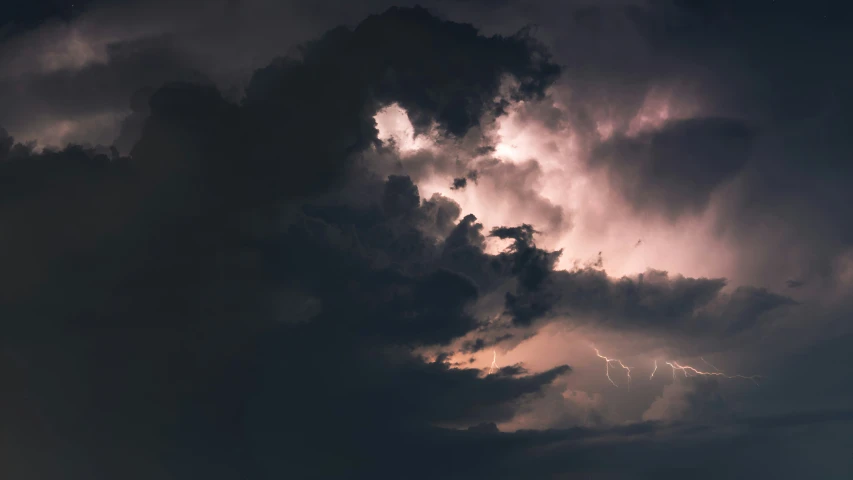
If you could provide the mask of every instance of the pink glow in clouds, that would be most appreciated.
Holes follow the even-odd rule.
[[[537,237],[537,244],[548,249],[564,249],[559,268],[572,268],[576,262],[588,261],[602,252],[604,267],[611,276],[635,275],[650,267],[694,277],[733,277],[735,258],[726,242],[716,237],[713,230],[716,213],[713,203],[704,214],[684,218],[673,224],[661,216],[650,214],[638,215],[608,182],[604,174],[587,169],[586,160],[590,147],[602,139],[597,133],[584,132],[567,123],[549,126],[536,114],[536,108],[565,113],[568,107],[552,99],[546,99],[542,105],[518,104],[513,106],[509,114],[496,120],[483,134],[491,137],[495,150],[493,156],[497,161],[469,160],[479,173],[478,182],[462,190],[451,190],[452,175],[437,174],[415,179],[424,199],[437,192],[458,202],[465,213],[474,213],[487,230],[496,226],[529,223],[543,233]],[[425,149],[444,156],[471,157],[465,150],[446,145],[436,146],[427,135],[413,139],[411,125],[402,109],[397,106],[383,110],[376,118],[381,138],[394,138],[404,165],[417,152]],[[682,114],[690,109],[672,109],[669,97],[651,93],[646,103],[630,123],[632,131],[642,131],[659,126],[676,111]]]
[[[483,126],[455,144],[437,144],[431,134],[416,138],[404,110],[394,105],[375,116],[381,140],[393,139],[404,168],[423,161],[418,157],[427,153],[434,159],[451,158],[444,167],[431,167],[412,176],[424,199],[437,192],[458,202],[464,214],[474,213],[487,231],[496,226],[529,223],[542,233],[535,238],[539,247],[564,250],[558,268],[570,269],[596,258],[601,251],[604,268],[611,277],[634,276],[651,268],[691,277],[729,277],[737,284],[737,250],[713,230],[719,214],[714,200],[705,212],[673,221],[655,213],[638,214],[609,183],[606,173],[588,168],[589,150],[614,132],[602,132],[602,125],[627,125],[623,135],[634,135],[661,127],[667,120],[689,116],[695,110],[689,105],[674,106],[673,96],[652,91],[640,111],[628,119],[599,117],[593,130],[580,128],[565,120],[570,108],[556,93],[540,103],[514,104],[506,115],[495,120],[483,119]],[[665,379],[655,377],[647,382],[656,358],[673,354],[665,349],[675,346],[660,338],[588,328],[570,328],[560,322],[545,326],[530,340],[510,326],[495,332],[495,338],[510,331],[516,334],[511,340],[500,342],[496,347],[498,365],[522,364],[530,371],[543,371],[561,363],[572,365],[571,379],[556,382],[544,400],[533,401],[529,412],[500,427],[504,431],[605,421],[623,421],[640,418],[656,398]],[[587,346],[592,342],[636,368],[639,380],[628,394],[608,383],[601,360]],[[451,358],[460,365],[487,370],[493,359],[491,347],[472,355],[458,353]],[[503,306],[501,295],[482,299],[475,308],[479,316],[500,316]],[[477,181],[460,190],[451,189],[452,179],[470,167],[478,171]],[[471,153],[474,136],[485,137],[495,150],[483,158]],[[507,244],[490,240],[488,250],[494,254]]]

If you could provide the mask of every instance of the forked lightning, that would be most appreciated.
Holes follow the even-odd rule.
[[[593,347],[598,357],[605,360],[606,368],[606,376],[610,383],[617,387],[619,386],[612,380],[609,374],[610,363],[615,363],[617,364],[626,371],[628,388],[630,388],[631,376],[631,369],[634,367],[629,367],[623,364],[620,359],[615,359],[609,358],[600,354],[599,350],[595,347]]]

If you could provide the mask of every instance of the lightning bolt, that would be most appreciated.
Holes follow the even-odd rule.
[[[654,360],[654,368],[650,376],[650,380],[652,380],[655,374],[658,367],[657,360]]]
[[[701,360],[708,365],[718,372],[721,372],[721,370],[706,360],[702,357],[700,357]]]
[[[677,362],[674,361],[670,362],[666,362],[672,369],[674,380],[676,376],[676,370],[681,371],[685,377],[696,376],[718,376],[730,379],[734,379],[738,378],[752,381],[757,386],[759,385],[758,380],[763,378],[759,375],[746,376],[742,375],[728,375],[721,371],[711,372],[702,371],[691,366],[687,365],[682,366]]]
[[[609,374],[610,364],[612,363],[616,363],[622,368],[626,371],[628,380],[628,388],[630,388],[631,376],[630,374],[633,367],[629,367],[624,365],[619,359],[615,359],[609,358],[600,354],[599,350],[595,347],[592,348],[595,350],[597,356],[605,360],[606,368],[606,376],[610,383],[617,387],[619,386],[612,380]]]
[[[488,374],[492,374],[492,373],[494,369],[499,369],[498,365],[496,363],[496,353],[494,349],[493,352],[493,361],[491,365],[490,366]]]

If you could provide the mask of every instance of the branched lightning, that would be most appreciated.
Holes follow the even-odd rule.
[[[671,366],[673,379],[676,380],[677,372],[681,372],[685,377],[706,376],[712,376],[730,379],[742,379],[749,380],[757,386],[760,386],[758,382],[764,378],[760,375],[747,375],[735,374],[731,375],[724,372],[700,356],[699,358],[705,363],[711,367],[714,371],[704,371],[690,365],[682,365],[675,361],[664,361],[665,364]],[[626,365],[619,359],[605,356],[593,345],[591,345],[597,356],[605,361],[605,375],[608,381],[615,387],[619,386],[613,379],[610,374],[611,365],[620,367],[626,372],[627,380],[627,386],[630,390],[630,386],[632,379],[631,372],[634,367],[630,367]],[[653,380],[659,367],[658,360],[655,358],[649,380]]]
[[[757,386],[759,385],[758,380],[762,378],[761,376],[757,375],[748,376],[740,375],[728,375],[721,371],[711,372],[702,371],[688,365],[681,366],[678,362],[673,361],[671,362],[666,362],[672,369],[674,379],[676,375],[676,370],[681,371],[685,377],[698,376],[718,376],[731,379],[739,378],[749,380],[753,382]]]
[[[617,387],[619,386],[612,380],[609,374],[610,363],[615,363],[625,370],[627,375],[628,381],[628,388],[630,388],[631,376],[631,369],[634,367],[629,367],[623,364],[620,359],[615,359],[609,358],[600,354],[599,350],[595,347],[592,348],[595,350],[597,356],[605,360],[606,368],[606,376],[610,383]]]
[[[498,365],[496,363],[496,352],[497,351],[493,350],[493,360],[491,365],[490,366],[488,374],[492,374],[493,370],[495,369],[499,369]]]
[[[702,357],[700,357],[701,360],[709,366],[713,368],[715,371],[720,372],[721,372],[721,370],[706,360]]]

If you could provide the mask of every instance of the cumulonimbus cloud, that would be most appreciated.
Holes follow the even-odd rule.
[[[37,152],[0,134],[0,211],[3,215],[2,338],[9,351],[2,423],[24,455],[3,465],[14,473],[33,468],[43,478],[96,471],[109,478],[126,477],[129,471],[242,478],[291,476],[443,478],[512,475],[535,477],[591,471],[614,476],[719,464],[719,454],[738,454],[737,441],[767,455],[765,431],[783,424],[811,424],[849,419],[849,414],[750,421],[705,410],[717,390],[673,386],[657,406],[680,405],[675,415],[652,415],[661,421],[609,427],[600,425],[549,431],[497,432],[527,409],[563,397],[559,390],[579,372],[559,362],[537,371],[512,363],[492,373],[457,362],[456,342],[464,355],[536,334],[543,324],[592,325],[599,331],[710,340],[718,346],[762,327],[766,314],[792,304],[792,299],[760,288],[742,287],[727,292],[722,278],[695,278],[649,269],[640,277],[611,278],[600,261],[564,271],[558,267],[560,252],[536,245],[538,224],[503,224],[486,227],[447,196],[423,194],[413,173],[372,171],[366,156],[401,157],[381,142],[374,115],[395,102],[403,107],[413,127],[446,142],[464,142],[470,132],[487,130],[481,119],[500,117],[511,103],[543,98],[560,70],[529,32],[508,36],[483,36],[474,27],[441,20],[424,10],[394,8],[350,28],[336,28],[300,49],[300,58],[279,59],[254,74],[240,103],[208,84],[172,83],[147,96],[144,125],[130,154],[80,147]],[[609,140],[638,150],[646,166],[669,165],[683,148],[683,137],[716,144],[718,130],[735,130],[734,158],[690,196],[669,178],[665,187],[696,209],[709,193],[743,167],[742,147],[753,138],[728,121],[709,126],[702,120],[665,123],[653,132]],[[494,146],[472,142],[476,163],[444,167],[457,178],[468,178],[466,190],[539,164],[490,162]],[[476,308],[494,297],[500,305],[496,322]],[[518,199],[548,200],[528,184],[514,191]],[[677,173],[696,182],[707,163]],[[505,251],[489,253],[490,238],[510,243]],[[431,359],[417,353],[427,347],[442,352]],[[47,453],[69,464],[37,461]],[[113,452],[115,456],[76,455],[80,452]],[[594,12],[579,20],[594,25]]]

